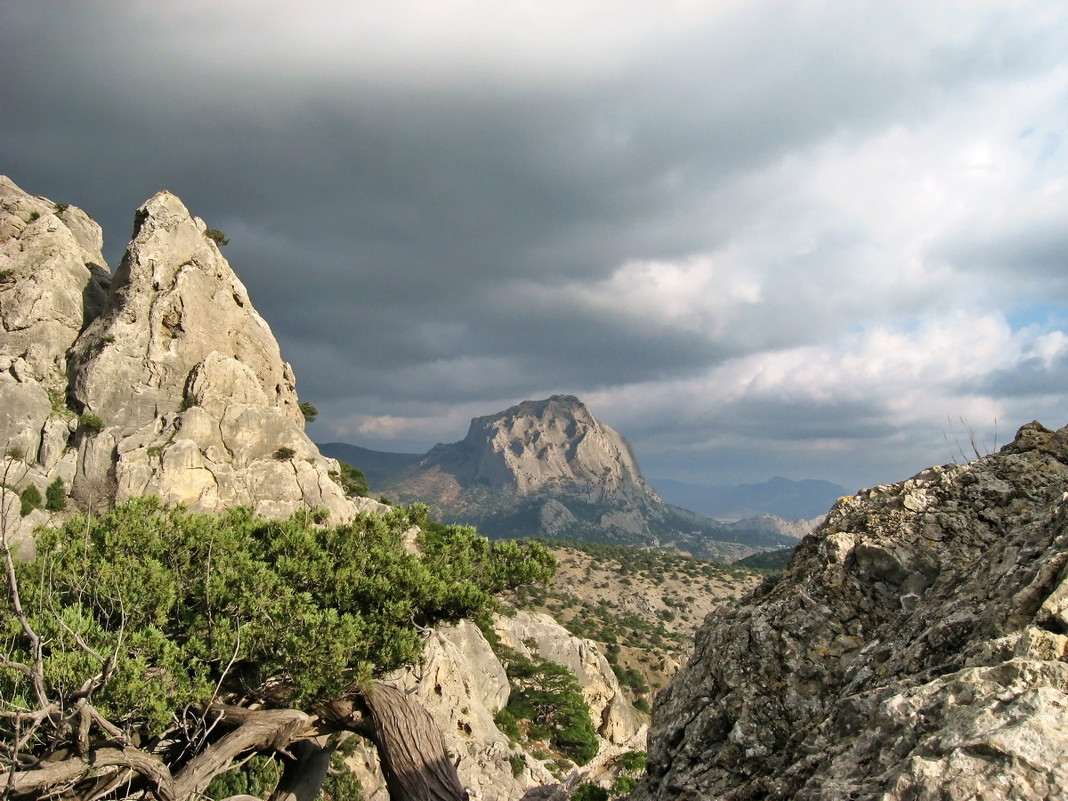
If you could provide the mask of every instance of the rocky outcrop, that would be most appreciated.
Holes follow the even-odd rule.
[[[476,525],[486,535],[500,537],[542,537],[677,548],[699,556],[730,560],[764,549],[792,546],[791,538],[766,526],[746,527],[745,522],[727,525],[666,504],[644,480],[629,443],[613,429],[596,419],[577,397],[558,395],[539,401],[525,401],[502,412],[472,420],[467,436],[460,442],[437,445],[420,459],[404,459],[399,470],[384,480],[379,489],[400,500],[426,502],[438,517],[449,521]]]
[[[421,665],[399,672],[388,680],[412,695],[429,711],[444,735],[450,756],[456,761],[461,779],[473,798],[503,801],[522,798],[530,789],[558,783],[543,761],[514,745],[497,728],[493,717],[508,704],[510,689],[505,669],[476,625],[464,622],[429,632]],[[644,747],[644,730],[634,710],[625,699],[610,665],[592,642],[574,637],[548,616],[521,612],[512,617],[498,617],[493,625],[502,642],[528,657],[534,655],[565,665],[576,674],[603,742],[601,751],[607,755]],[[361,746],[350,762],[360,779],[367,801],[388,801],[374,748]],[[581,774],[594,768],[592,763]]]
[[[501,413],[473,419],[467,437],[457,446],[467,464],[467,480],[496,489],[512,489],[518,496],[527,495],[555,483],[586,487],[590,503],[607,496],[639,493],[660,500],[642,478],[630,446],[617,432],[594,418],[577,397],[559,394],[542,401],[526,401]]]
[[[248,505],[265,517],[286,516],[299,510],[326,509],[335,523],[350,518],[361,508],[377,508],[376,502],[348,498],[330,475],[339,469],[336,461],[323,457],[304,433],[291,367],[282,360],[277,342],[200,219],[192,216],[177,197],[162,191],[137,210],[133,238],[113,278],[101,258],[102,237],[99,227],[78,209],[26,194],[5,177],[0,180],[0,443],[20,457],[4,463],[20,490],[32,482],[41,491],[58,478],[81,507],[105,506],[137,495],[152,494],[205,511],[219,511],[235,505]],[[19,525],[23,535],[48,517],[35,512]]]
[[[639,716],[624,694],[608,661],[593,641],[575,637],[548,615],[519,610],[513,617],[499,617],[494,628],[504,644],[526,657],[537,656],[567,667],[577,678],[599,735],[612,744],[621,745],[631,741],[642,726]]]
[[[8,486],[22,491],[32,484],[43,494],[46,487],[59,478],[69,489],[75,473],[75,456],[69,445],[76,432],[75,414],[67,406],[68,370],[67,353],[88,321],[103,308],[109,277],[101,252],[103,238],[100,228],[81,210],[27,194],[6,177],[0,175],[0,443],[3,473]],[[28,548],[30,534],[36,526],[48,521],[50,515],[39,509],[24,517],[7,515],[4,526],[12,542],[20,541]]]
[[[766,585],[738,607],[709,619],[698,635],[694,658],[656,700],[650,736],[648,773],[634,799],[763,798],[822,799],[948,799],[1063,798],[1068,782],[1068,600],[1068,428],[1053,433],[1034,423],[1022,428],[1011,446],[971,464],[932,468],[898,485],[877,487],[839,501],[823,526],[803,540],[780,582]]]

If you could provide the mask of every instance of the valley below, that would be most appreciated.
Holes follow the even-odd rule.
[[[655,692],[661,689],[692,654],[695,633],[710,612],[730,606],[757,586],[769,574],[698,559],[683,554],[635,549],[631,547],[549,542],[557,561],[557,569],[548,587],[524,586],[510,598],[517,606],[549,614],[576,636],[593,640],[607,656],[621,682],[639,707],[648,713]]]

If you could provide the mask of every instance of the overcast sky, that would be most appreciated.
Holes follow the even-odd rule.
[[[899,479],[970,453],[969,429],[988,451],[1032,418],[1060,428],[1068,417],[1068,3],[1051,2],[575,0],[320,0],[316,2],[5,0],[0,5],[0,170],[29,192],[83,207],[103,225],[110,267],[120,261],[137,205],[164,188],[232,240],[224,251],[296,370],[299,395],[321,409],[312,437],[412,453],[465,436],[470,418],[556,393],[574,394],[631,441],[646,475],[711,484],[819,477],[855,488]]]

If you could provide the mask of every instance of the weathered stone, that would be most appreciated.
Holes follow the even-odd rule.
[[[932,468],[897,486],[876,488],[839,501],[822,527],[803,541],[780,581],[766,585],[732,611],[708,619],[698,635],[694,657],[656,700],[650,737],[648,775],[633,797],[638,801],[650,799],[744,798],[938,800],[1062,797],[1068,782],[1068,642],[1065,611],[1068,594],[1068,508],[1064,503],[1068,468],[1068,428],[1055,432],[1031,423],[1002,451],[969,464]]]
[[[595,643],[574,636],[548,615],[520,611],[511,617],[500,617],[495,622],[495,629],[505,644],[527,657],[535,655],[564,666],[573,672],[580,684],[598,734],[615,745],[630,741],[642,726],[639,716],[624,694],[610,665]]]
[[[282,409],[295,424],[301,424],[292,372],[281,360],[278,346],[266,323],[253,309],[245,289],[206,232],[205,222],[190,215],[177,197],[162,191],[137,210],[134,237],[113,279],[106,307],[74,345],[74,395],[83,407],[128,434],[155,418],[182,409],[191,372],[215,350],[247,366],[272,404]]]
[[[546,768],[524,751],[511,745],[507,737],[496,728],[493,716],[507,704],[509,693],[508,679],[504,668],[477,627],[468,621],[452,626],[443,626],[429,633],[422,662],[418,667],[400,671],[390,678],[390,682],[413,694],[430,713],[444,735],[450,756],[456,761],[461,779],[474,798],[513,801],[522,797],[529,789],[556,781]],[[388,801],[388,793],[383,783],[373,748],[362,745],[350,763],[362,782],[364,798],[368,801]],[[513,768],[513,761],[522,766],[520,770]]]
[[[27,195],[5,176],[0,177],[0,352],[25,359],[34,378],[50,389],[66,388],[66,352],[85,325],[99,309],[108,277],[100,251],[102,240],[99,227],[79,210],[69,207],[58,213],[59,206],[45,199]]]

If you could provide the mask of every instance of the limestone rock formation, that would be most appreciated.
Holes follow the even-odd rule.
[[[1068,784],[1068,440],[1068,427],[1054,433],[1033,422],[999,453],[968,464],[931,468],[898,485],[877,487],[839,501],[822,527],[803,540],[780,582],[766,585],[737,607],[708,619],[699,633],[694,657],[656,701],[650,735],[648,776],[635,792],[634,799],[946,799],[1063,798]]]
[[[608,661],[593,641],[575,637],[548,615],[523,611],[519,611],[512,617],[497,618],[495,628],[503,643],[525,656],[535,655],[566,667],[574,673],[580,684],[598,734],[612,744],[621,745],[631,741],[641,728],[642,724],[636,711],[626,698]]]
[[[467,436],[460,442],[437,445],[420,459],[382,453],[402,466],[378,488],[401,501],[424,501],[443,520],[476,525],[487,536],[535,536],[678,548],[700,556],[732,560],[761,549],[793,546],[791,538],[764,525],[749,528],[743,523],[726,525],[664,503],[642,476],[630,445],[613,429],[596,419],[579,399],[565,394],[538,401],[525,401],[502,412],[472,420]]]
[[[152,494],[208,512],[246,504],[263,516],[286,516],[303,509],[327,509],[335,523],[352,517],[359,508],[377,508],[374,501],[348,498],[332,477],[338,462],[322,456],[304,432],[292,370],[282,359],[277,342],[205,227],[174,195],[161,191],[136,212],[134,236],[113,278],[101,257],[102,232],[83,211],[30,195],[0,176],[0,444],[21,457],[3,463],[20,490],[32,483],[41,491],[58,478],[81,507],[106,506],[136,495]],[[48,517],[35,512],[20,524],[21,536]]]
[[[497,489],[513,488],[517,495],[526,495],[554,483],[585,485],[590,502],[594,502],[607,495],[641,493],[660,500],[642,478],[630,446],[617,432],[594,418],[587,408],[574,396],[558,395],[542,401],[526,401],[499,414],[473,419],[468,435],[461,444],[470,472],[469,480]]]
[[[2,470],[9,486],[22,490],[32,484],[43,494],[46,487],[59,478],[68,489],[75,473],[75,457],[68,445],[75,432],[74,413],[67,407],[67,353],[88,320],[102,309],[109,277],[101,254],[102,235],[99,227],[81,210],[26,193],[5,176],[0,176],[0,454],[3,458]],[[24,517],[7,515],[4,526],[12,542],[21,541],[28,548],[31,530],[49,519],[49,515],[39,509]]]
[[[451,758],[457,760],[459,775],[474,799],[514,800],[523,797],[530,789],[558,783],[540,759],[511,744],[494,724],[494,716],[509,703],[509,684],[505,669],[478,628],[468,621],[429,632],[421,665],[397,673],[389,681],[415,696],[434,718],[444,735]],[[601,751],[610,755],[628,749],[643,749],[645,729],[624,696],[609,663],[592,642],[576,638],[548,616],[521,612],[512,617],[496,617],[494,627],[502,642],[526,656],[536,655],[565,665],[576,674],[603,742]],[[361,746],[351,761],[360,779],[366,801],[388,801],[374,749]]]

